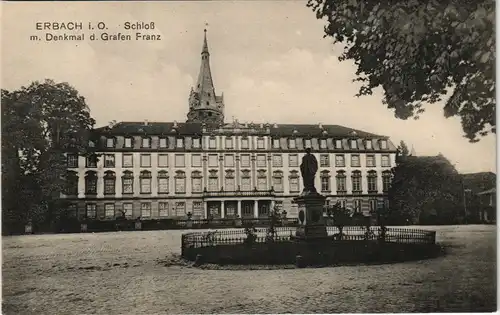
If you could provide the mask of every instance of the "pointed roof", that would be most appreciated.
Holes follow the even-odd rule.
[[[202,58],[201,63],[200,70],[195,91],[201,95],[205,93],[211,93],[211,95],[215,95],[215,91],[212,78],[210,66],[209,57],[210,56],[208,48],[207,38],[206,34],[207,30],[205,28],[204,33],[204,39],[203,46],[201,54]]]

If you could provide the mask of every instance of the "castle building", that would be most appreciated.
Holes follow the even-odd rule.
[[[396,147],[387,137],[336,125],[308,124],[284,124],[224,122],[224,97],[216,94],[210,67],[210,55],[205,31],[198,79],[189,96],[189,109],[186,122],[122,122],[94,130],[94,136],[89,145],[100,154],[100,158],[67,154],[68,167],[67,190],[62,197],[70,203],[69,213],[80,218],[113,219],[119,216],[130,218],[185,218],[189,212],[195,218],[229,218],[233,217],[252,218],[266,217],[275,205],[287,211],[289,217],[297,217],[297,207],[291,200],[300,194],[303,188],[299,167],[306,148],[310,148],[320,164],[316,178],[316,189],[327,198],[326,202],[332,204],[338,202],[353,211],[366,214],[387,202],[386,194],[391,180],[391,168],[395,165]]]

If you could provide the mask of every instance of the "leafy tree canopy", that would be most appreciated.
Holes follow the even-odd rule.
[[[403,119],[413,117],[417,119],[424,111],[423,103],[437,103],[451,90],[451,95],[446,101],[444,108],[445,117],[457,116],[461,118],[462,126],[465,136],[472,142],[477,142],[480,137],[496,131],[495,110],[495,61],[496,57],[494,29],[495,23],[495,1],[491,0],[468,1],[464,0],[419,0],[397,1],[343,0],[308,0],[308,6],[312,8],[319,19],[326,19],[325,37],[331,36],[335,43],[345,43],[343,54],[338,59],[355,61],[357,80],[363,83],[358,95],[371,95],[374,88],[382,87],[384,91],[384,102],[389,109],[394,109],[396,117]]]

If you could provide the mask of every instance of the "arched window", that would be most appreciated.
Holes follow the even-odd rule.
[[[150,194],[151,192],[151,185],[152,179],[151,172],[149,171],[143,170],[145,171],[141,171],[140,176],[140,193],[143,194]]]
[[[392,175],[390,171],[385,171],[382,173],[383,187],[383,192],[386,193],[388,192],[391,184],[392,179]]]
[[[116,179],[115,172],[111,171],[106,171],[104,177],[104,194],[107,195],[114,195],[115,193]]]
[[[186,177],[185,172],[181,171],[177,171],[174,179],[175,181],[175,193],[179,194],[183,194],[186,193]]]
[[[346,178],[345,171],[337,171],[336,180],[336,184],[337,194],[345,194],[347,190],[346,187]]]
[[[157,176],[158,184],[158,193],[161,194],[167,194],[169,191],[169,180],[168,173],[165,171],[160,171]]]
[[[284,189],[283,184],[283,172],[281,171],[274,171],[273,174],[273,190],[275,190],[277,192],[283,192]]]
[[[212,192],[218,191],[219,189],[218,179],[217,172],[216,170],[211,170],[209,171],[208,184],[208,190]]]
[[[134,190],[134,186],[133,182],[134,180],[133,173],[130,171],[125,171],[123,172],[122,181],[122,194],[133,194]]]
[[[203,191],[202,182],[202,175],[200,171],[193,171],[191,175],[192,179],[192,192],[195,193],[200,193]]]
[[[290,192],[293,193],[299,192],[300,191],[299,180],[299,175],[297,171],[291,171],[289,177]]]
[[[367,176],[368,188],[368,193],[375,193],[378,191],[377,184],[377,175],[376,171],[369,171]]]
[[[328,170],[325,170],[321,172],[320,181],[321,179],[321,191],[324,192],[329,192],[331,191],[330,182],[330,174]]]
[[[356,171],[352,172],[352,192],[355,193],[360,193],[362,192],[361,179],[362,178],[361,173],[360,171]]]
[[[96,195],[97,193],[97,173],[93,171],[87,171],[85,177],[85,193],[89,195]]]
[[[66,195],[75,196],[73,195],[78,195],[78,176],[77,172],[73,171],[68,171],[66,174]]]
[[[260,191],[266,191],[267,189],[267,180],[266,171],[264,170],[258,170],[257,173],[257,190]]]
[[[236,190],[235,183],[235,175],[233,170],[226,170],[225,182],[224,189],[226,191],[230,191],[232,192]]]

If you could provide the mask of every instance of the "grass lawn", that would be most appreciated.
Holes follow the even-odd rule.
[[[129,314],[188,313],[277,313],[440,312],[496,311],[496,226],[471,225],[466,226],[417,227],[437,231],[437,241],[447,247],[447,255],[435,259],[387,265],[353,266],[312,269],[256,270],[204,270],[183,266],[165,266],[164,261],[173,260],[180,254],[180,236],[183,231],[157,231],[56,235],[38,235],[3,237],[3,314]]]

